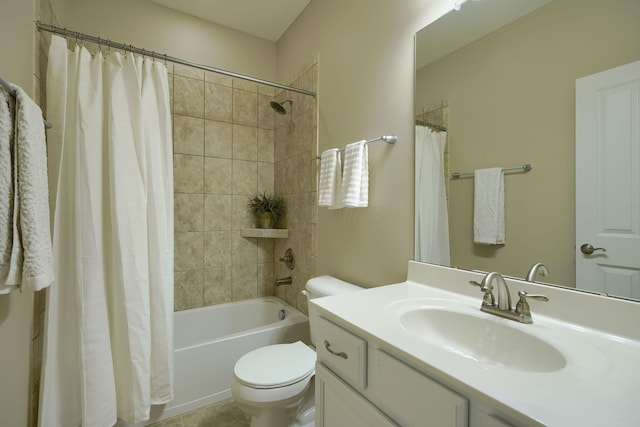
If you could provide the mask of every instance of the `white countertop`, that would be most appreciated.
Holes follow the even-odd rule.
[[[635,339],[536,313],[537,303],[531,302],[534,324],[522,324],[479,311],[482,295],[477,289],[471,293],[464,287],[462,293],[447,291],[440,286],[433,286],[410,280],[402,283],[368,289],[363,291],[315,299],[310,303],[347,323],[356,332],[383,345],[423,371],[448,383],[470,397],[478,398],[517,418],[528,425],[569,426],[640,426],[640,341]],[[549,343],[563,354],[567,362],[563,368],[549,372],[529,372],[470,359],[418,338],[401,326],[393,309],[398,301],[427,299],[442,299],[476,311],[480,315],[524,331]],[[600,311],[590,315],[606,317],[608,313]],[[640,329],[640,317],[636,317],[635,327]],[[512,296],[520,289],[511,287]],[[555,304],[553,296],[547,305]],[[554,312],[547,307],[544,312]]]

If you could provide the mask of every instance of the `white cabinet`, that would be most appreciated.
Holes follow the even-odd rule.
[[[318,321],[316,343],[316,350],[318,354],[318,360],[322,361],[333,371],[349,384],[363,390],[366,386],[366,367],[367,341],[364,339],[329,321],[321,317]]]
[[[441,427],[466,427],[468,423],[468,403],[467,399],[416,370],[384,351],[377,349],[372,351],[369,363],[369,393],[372,401],[386,413],[403,426],[412,427],[434,426]]]
[[[315,427],[385,427],[397,426],[369,402],[334,375],[319,362],[316,367],[315,386],[315,400],[316,410]]]
[[[316,373],[316,425],[329,427],[342,426],[378,426],[399,425],[409,427],[467,427],[469,422],[468,400],[421,372],[411,367],[352,331],[321,317],[317,317],[316,339],[318,358]]]

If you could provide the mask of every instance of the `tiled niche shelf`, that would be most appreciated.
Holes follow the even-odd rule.
[[[288,229],[268,229],[250,228],[241,229],[241,236],[251,238],[288,238]]]

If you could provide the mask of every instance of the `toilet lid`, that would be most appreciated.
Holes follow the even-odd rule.
[[[259,388],[270,388],[281,387],[298,382],[313,373],[315,368],[316,353],[303,343],[298,341],[290,344],[277,344],[256,349],[242,356],[236,363],[234,369],[234,375],[240,382],[250,387]]]

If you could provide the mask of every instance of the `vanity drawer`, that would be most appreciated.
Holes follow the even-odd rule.
[[[461,396],[424,374],[407,365],[384,351],[378,349],[373,351],[370,357],[369,386],[368,393],[373,403],[389,416],[401,425],[408,427],[423,427],[428,419],[428,425],[442,427],[467,427],[469,422],[468,407],[468,401],[465,397]]]
[[[316,329],[316,350],[318,357],[318,361],[322,362],[344,380],[354,387],[363,390],[366,386],[366,376],[367,362],[366,358],[367,344],[365,340],[322,317],[318,317],[318,321]]]

